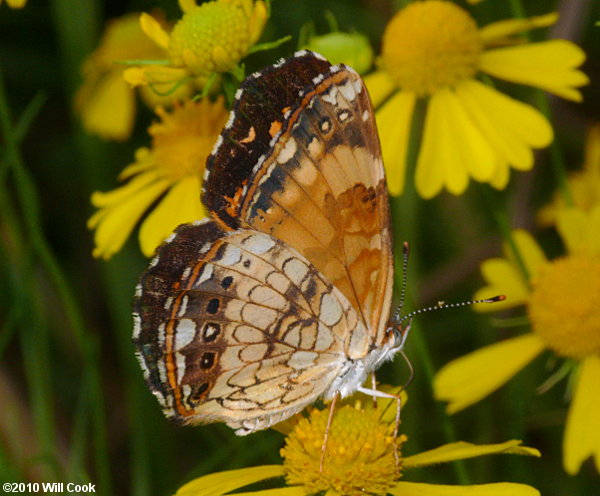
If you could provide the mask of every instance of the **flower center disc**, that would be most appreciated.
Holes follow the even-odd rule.
[[[329,433],[322,473],[320,469],[321,452],[329,413],[328,409],[320,411],[314,410],[309,417],[301,420],[288,437],[286,444],[281,451],[287,482],[291,485],[298,484],[304,486],[309,494],[330,490],[349,496],[363,496],[367,494],[385,494],[401,476],[401,457],[397,465],[394,452],[405,440],[405,436],[399,436],[395,443],[392,435],[394,426],[379,422],[377,411],[367,411],[346,406],[335,411]]]
[[[414,2],[399,12],[389,23],[383,37],[381,65],[391,76],[402,89],[415,92],[420,96],[431,94],[441,87],[452,86],[462,80],[472,77],[477,72],[479,57],[483,48],[475,21],[461,8],[450,2],[438,0]]]
[[[169,52],[172,64],[177,67],[186,66],[196,75],[207,75],[213,72],[226,72],[232,70],[238,61],[246,52],[249,44],[248,25],[248,20],[241,5],[237,2],[207,2],[186,13],[173,29],[169,48]]]
[[[544,339],[549,347],[561,356],[579,359],[591,354],[600,354],[600,261],[581,255],[573,255],[555,260],[532,281],[534,289],[530,299],[528,309],[534,332]]]

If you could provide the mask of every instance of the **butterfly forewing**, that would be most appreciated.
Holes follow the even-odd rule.
[[[323,66],[323,61],[317,59],[320,65],[309,70],[304,69],[294,88],[304,84],[296,97],[278,111],[266,111],[261,120],[271,123],[257,127],[252,120],[241,118],[223,132],[221,142],[209,159],[204,200],[220,221],[233,227],[243,225],[268,233],[297,249],[345,295],[355,308],[377,344],[381,343],[388,315],[392,284],[392,260],[387,197],[380,149],[370,100],[360,77],[353,71],[343,66]],[[243,116],[265,98],[265,87],[274,88],[288,83],[289,69],[285,64],[245,81],[234,105],[233,114]],[[255,143],[269,140],[269,147],[243,170],[236,158],[243,150],[256,155]],[[229,162],[236,170],[235,187],[221,181]],[[286,62],[298,64],[306,54]],[[223,150],[235,149],[236,153],[224,154]]]

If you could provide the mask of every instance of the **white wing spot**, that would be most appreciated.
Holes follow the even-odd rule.
[[[242,241],[243,247],[250,252],[257,255],[261,255],[270,250],[274,247],[276,243],[274,239],[269,236],[257,234],[248,237]]]
[[[294,138],[290,137],[285,145],[277,157],[277,162],[282,164],[290,160],[294,155],[297,149],[297,145]]]
[[[196,333],[197,326],[194,320],[190,319],[180,319],[177,324],[176,328],[175,337],[175,350],[179,351],[188,345],[194,340]]]
[[[341,318],[343,313],[342,308],[338,300],[330,293],[326,293],[322,295],[319,313],[319,318],[325,325],[332,326],[338,323]]]

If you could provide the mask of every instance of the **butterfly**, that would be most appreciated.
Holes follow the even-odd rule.
[[[185,425],[222,421],[242,435],[264,429],[293,415],[319,398],[345,397],[360,389],[367,376],[402,348],[403,338],[401,327],[388,324],[393,278],[393,265],[388,196],[373,108],[363,81],[355,71],[344,65],[333,65],[316,53],[302,51],[245,79],[237,92],[230,117],[207,161],[202,200],[212,217],[179,227],[160,247],[137,286],[134,305],[134,345],[148,385],[168,417]]]

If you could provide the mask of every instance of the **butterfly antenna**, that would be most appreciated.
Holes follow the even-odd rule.
[[[406,294],[407,282],[408,263],[409,253],[409,244],[405,241],[403,245],[402,276],[401,281],[400,295],[400,299],[399,303],[391,320],[393,322],[401,322],[400,318],[400,314],[404,306]]]
[[[474,300],[470,300],[454,303],[448,303],[441,301],[434,305],[416,310],[396,320],[395,321],[399,324],[408,320],[410,321],[414,316],[431,311],[441,310],[442,309],[457,308],[479,303],[494,303],[506,300],[506,295],[498,295],[490,298]]]

